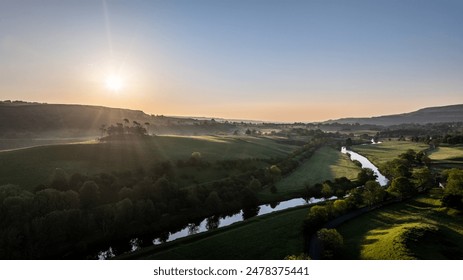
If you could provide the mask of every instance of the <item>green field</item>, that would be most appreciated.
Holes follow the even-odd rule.
[[[188,237],[165,244],[167,246],[152,247],[144,249],[131,255],[121,256],[121,258],[140,259],[199,259],[203,260],[212,259],[284,259],[287,255],[300,254],[303,249],[304,240],[301,232],[302,222],[307,212],[307,207],[288,210],[253,218],[243,222],[196,236]]]
[[[446,146],[442,145],[428,153],[434,167],[441,168],[452,168],[456,167],[457,168],[462,166],[463,162],[463,146],[459,145],[455,146]]]
[[[379,144],[369,145],[361,145],[351,146],[352,150],[366,157],[374,164],[378,166],[386,162],[394,159],[401,154],[405,152],[409,149],[413,149],[417,152],[427,149],[430,146],[423,143],[419,143],[407,141],[385,141]]]
[[[109,143],[101,143],[79,144],[44,146],[18,150],[0,152],[0,185],[10,183],[30,188],[42,183],[47,183],[54,169],[59,167],[71,174],[77,172],[88,175],[103,172],[134,170],[138,168],[150,168],[153,162],[168,160],[186,160],[190,158],[192,152],[200,152],[204,161],[212,161],[226,159],[261,158],[284,157],[296,148],[295,146],[280,144],[269,138],[245,137],[218,137],[212,136],[198,137],[156,136],[144,140],[132,141],[117,141]]]
[[[316,151],[310,159],[306,161],[292,173],[277,183],[278,190],[282,192],[289,192],[304,189],[304,185],[313,185],[328,180],[333,180],[334,178],[345,177],[352,179],[356,178],[361,169],[352,162],[348,157],[348,156],[328,146],[324,146]]]
[[[461,259],[463,255],[463,217],[454,211],[440,206],[439,194],[440,190],[433,190],[433,194],[423,195],[407,201],[385,207],[363,215],[340,226],[338,230],[344,238],[344,258],[349,259]]]

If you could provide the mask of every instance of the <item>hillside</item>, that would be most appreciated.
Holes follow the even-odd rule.
[[[138,169],[149,169],[154,163],[169,160],[175,163],[179,160],[187,160],[195,150],[201,153],[203,160],[208,161],[256,158],[280,158],[295,150],[296,146],[279,143],[269,138],[245,137],[216,137],[212,136],[194,137],[170,136],[155,136],[137,140],[86,143],[82,144],[56,145],[44,146],[10,151],[0,152],[0,185],[9,184],[15,184],[31,189],[39,184],[47,183],[53,171],[57,168],[64,169],[70,176],[74,173],[91,174],[102,172],[110,173],[114,171],[132,171]],[[224,177],[220,171],[215,169],[209,172],[216,179]],[[193,176],[200,176],[201,171],[193,169]]]
[[[232,134],[236,131],[243,135],[247,128],[264,132],[279,131],[288,124],[259,124],[251,122],[247,123],[232,120],[180,117],[168,117],[161,115],[150,115],[138,110],[105,107],[101,106],[53,104],[34,103],[18,101],[0,101],[0,139],[17,139],[32,138],[51,139],[97,137],[103,135],[100,129],[102,125],[108,126],[123,122],[123,120],[136,121],[142,124],[149,123],[148,134],[164,135],[168,134],[183,135],[191,135]],[[345,118],[328,121],[318,126],[323,129],[323,125],[329,126],[326,130],[337,130],[342,128],[333,127],[333,123],[346,124],[358,123],[362,125],[385,126],[407,123],[423,124],[428,123],[463,122],[463,104],[438,107],[425,108],[414,112],[395,115],[391,115],[367,118]],[[9,144],[5,148],[18,148]]]
[[[420,124],[433,123],[456,122],[463,122],[463,104],[456,105],[424,108],[413,112],[393,115],[389,115],[366,118],[343,118],[336,120],[326,121],[330,123],[336,122],[341,123],[355,124],[353,123],[366,124],[381,125],[385,126],[409,123],[415,123]]]
[[[143,124],[149,122],[149,132],[157,134],[181,134],[192,135],[196,133],[230,131],[235,127],[221,123],[214,123],[214,125],[202,126],[206,121],[195,120],[188,118],[181,118],[150,115],[138,110],[134,110],[115,108],[111,108],[99,106],[32,103],[19,101],[13,102],[6,102],[0,102],[0,138],[59,138],[74,137],[97,136],[101,135],[100,129],[102,125],[109,125],[123,122],[123,119],[127,119],[131,122],[136,121]]]

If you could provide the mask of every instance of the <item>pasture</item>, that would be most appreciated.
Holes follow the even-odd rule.
[[[421,195],[412,199],[375,210],[345,223],[337,228],[344,238],[343,258],[350,259],[461,259],[463,255],[463,218],[460,213],[440,206],[440,190],[435,189],[429,194]]]
[[[292,192],[304,189],[306,185],[311,186],[317,183],[321,183],[327,180],[332,180],[341,177],[346,177],[349,179],[355,179],[360,171],[361,169],[357,166],[345,155],[331,147],[325,146],[317,150],[310,159],[307,160],[293,172],[277,183],[278,192]]]
[[[193,137],[167,136],[156,136],[138,140],[80,144],[58,145],[43,146],[17,150],[0,152],[0,185],[10,183],[19,185],[29,189],[48,182],[50,176],[55,168],[63,168],[69,175],[77,172],[90,175],[102,172],[125,171],[150,168],[153,163],[168,160],[174,162],[178,160],[188,160],[193,152],[200,152],[203,160],[211,161],[231,159],[284,157],[289,153],[297,148],[296,146],[281,144],[269,138],[245,137],[221,137],[215,136]]]
[[[385,141],[378,144],[358,145],[352,146],[351,149],[356,152],[368,158],[371,162],[377,166],[381,166],[385,162],[393,160],[401,154],[405,152],[409,149],[413,149],[416,153],[417,152],[428,149],[430,147],[423,143],[419,143],[407,141],[397,141],[394,140],[390,141]]]
[[[432,161],[433,167],[441,169],[450,168],[460,168],[463,163],[463,145],[450,146],[442,144],[434,150],[430,151],[429,156]]]

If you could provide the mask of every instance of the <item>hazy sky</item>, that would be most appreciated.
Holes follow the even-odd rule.
[[[108,0],[0,0],[0,100],[10,99],[56,103],[76,103],[140,109],[152,114],[202,116],[283,121],[312,121],[349,116],[366,116],[405,112],[428,106],[463,103],[463,1],[388,0],[352,1],[343,0],[335,1],[209,0],[124,1]],[[120,90],[108,89],[107,78],[115,75],[115,84],[120,83]]]

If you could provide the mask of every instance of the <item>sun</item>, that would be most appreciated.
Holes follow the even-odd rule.
[[[123,81],[121,77],[117,75],[111,75],[107,77],[105,82],[106,86],[106,88],[112,91],[119,91],[122,89],[123,85]]]

